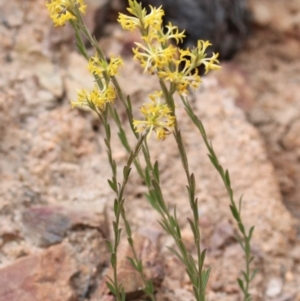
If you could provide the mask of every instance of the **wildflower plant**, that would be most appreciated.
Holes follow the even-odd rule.
[[[250,251],[250,244],[254,228],[246,231],[241,215],[242,198],[237,204],[234,197],[229,172],[222,167],[201,121],[194,113],[187,96],[202,83],[198,70],[199,66],[204,66],[206,73],[212,70],[220,70],[218,54],[213,53],[211,57],[207,57],[206,50],[211,44],[207,41],[199,40],[196,47],[192,49],[182,49],[177,45],[183,41],[185,34],[172,24],[163,26],[164,11],[161,6],[157,8],[150,6],[149,13],[135,0],[129,0],[128,15],[120,13],[118,19],[123,29],[131,31],[138,30],[142,38],[142,42],[136,42],[133,51],[134,57],[140,64],[144,72],[155,75],[160,85],[160,91],[155,91],[149,95],[149,102],[142,105],[140,109],[143,120],[134,118],[130,97],[125,97],[116,77],[120,67],[124,66],[121,57],[112,57],[107,61],[95,38],[91,35],[84,22],[82,15],[85,11],[86,6],[83,0],[48,0],[46,4],[55,26],[62,26],[69,22],[74,28],[77,46],[80,52],[88,61],[88,69],[95,82],[94,89],[89,92],[83,89],[78,92],[77,100],[72,102],[73,107],[87,106],[97,114],[105,130],[105,142],[112,175],[108,182],[116,196],[113,207],[115,218],[113,222],[114,242],[108,242],[108,246],[111,253],[110,261],[113,269],[113,276],[107,280],[107,285],[118,301],[125,300],[125,292],[117,276],[117,253],[122,231],[119,221],[123,220],[128,241],[133,253],[133,258],[129,258],[132,265],[139,273],[144,283],[144,291],[151,300],[155,300],[154,288],[151,280],[147,279],[144,274],[142,261],[137,255],[134,245],[130,223],[126,217],[124,192],[130,177],[131,170],[134,165],[148,188],[147,199],[154,209],[158,211],[161,217],[159,223],[166,232],[173,237],[177,248],[170,249],[180,260],[184,266],[193,287],[194,296],[197,301],[206,301],[205,292],[211,268],[205,269],[204,265],[206,250],[201,249],[200,242],[201,238],[199,226],[198,205],[198,200],[196,196],[196,180],[194,174],[190,172],[190,167],[176,116],[176,105],[174,97],[177,93],[189,117],[199,131],[207,148],[210,160],[220,175],[229,196],[231,212],[238,225],[239,233],[237,238],[245,254],[246,267],[238,281],[245,301],[250,301],[249,286],[257,271],[251,271],[250,266],[252,259]],[[178,222],[176,208],[171,212],[164,198],[160,178],[159,163],[152,161],[148,145],[149,138],[154,132],[158,140],[164,140],[172,135],[176,141],[187,183],[187,196],[193,217],[188,220],[193,234],[196,253],[195,259],[189,252],[181,238],[181,230]],[[111,124],[113,120],[119,129],[119,138],[128,153],[128,158],[121,177],[117,174],[117,167],[113,156],[111,144]],[[130,146],[127,135],[116,108],[114,102],[117,97],[126,110],[130,127],[136,138],[135,146]],[[83,41],[83,36],[88,40],[95,50],[94,56],[90,56]],[[141,167],[140,157],[144,158],[146,168]]]

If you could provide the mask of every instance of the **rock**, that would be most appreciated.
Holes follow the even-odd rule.
[[[31,238],[24,236],[24,245],[15,241],[15,250],[18,246],[20,250],[27,251],[27,256],[23,252],[23,258],[15,261],[0,269],[0,301],[6,301],[5,297],[9,296],[11,300],[25,301],[40,300],[52,300],[56,301],[67,300],[84,300],[92,287],[96,285],[98,277],[102,272],[102,268],[108,259],[107,247],[104,237],[99,230],[99,225],[101,229],[101,218],[93,218],[89,213],[69,211],[64,208],[55,208],[48,206],[51,208],[36,208],[26,215],[27,219],[32,218],[32,227],[27,230],[35,233],[37,237],[33,237],[45,246],[55,242],[57,244],[46,249],[41,249],[25,243]],[[10,251],[9,255],[12,257],[12,245],[8,251],[7,248],[8,242],[0,251],[6,253]],[[45,237],[44,240],[37,236],[44,233]],[[40,221],[36,216],[40,214]],[[66,225],[73,228],[67,229]],[[48,220],[44,219],[48,214]],[[63,214],[68,214],[67,218]],[[33,223],[39,221],[40,224]],[[57,233],[59,229],[62,233]],[[49,299],[50,294],[53,299]],[[46,225],[42,223],[47,221]],[[63,240],[63,243],[57,243]],[[60,216],[57,212],[61,212]]]
[[[62,79],[61,72],[58,67],[58,66],[52,63],[47,59],[46,58],[42,59],[42,57],[34,66],[33,70],[38,80],[40,87],[48,91],[57,98],[61,98],[63,94],[64,89],[63,88],[63,83]]]
[[[229,243],[231,239],[232,240],[235,240],[235,236],[233,228],[231,224],[227,221],[224,221],[219,223],[215,226],[213,235],[211,239],[211,248],[213,249],[217,249],[223,247]]]
[[[118,253],[117,273],[118,282],[121,283],[128,298],[135,298],[142,295],[143,293],[144,284],[138,272],[133,268],[127,258],[133,258],[133,254],[130,246],[127,240],[122,240],[119,246]],[[164,273],[161,259],[155,245],[146,237],[139,235],[134,235],[133,239],[134,241],[134,246],[140,260],[141,259],[143,264],[145,277],[153,282],[154,286],[158,286],[161,282],[164,276]],[[101,296],[108,295],[109,291],[106,285],[107,277],[98,289],[97,295],[95,300]],[[113,278],[113,271],[111,266],[105,276]]]
[[[47,247],[51,245],[56,244],[62,241],[66,235],[68,231],[77,226],[86,226],[95,228],[101,230],[104,235],[108,235],[108,227],[106,218],[104,213],[101,215],[97,215],[90,211],[79,211],[65,207],[59,206],[35,206],[37,207],[32,207],[22,212],[22,221],[24,228],[26,234],[35,245],[42,247]]]
[[[92,90],[94,86],[94,81],[92,75],[88,71],[87,66],[87,62],[79,53],[72,52],[69,56],[69,62],[67,71],[64,80],[66,91],[66,97],[68,101],[77,101],[77,91],[83,88],[88,90]]]
[[[258,2],[251,6],[252,20],[254,22],[258,25],[261,26],[267,26],[271,23],[272,19],[272,13],[270,5],[267,4],[269,3],[263,2]]]
[[[298,242],[299,243],[295,245],[294,248],[293,248],[290,250],[289,255],[296,263],[300,263],[300,243]]]
[[[74,292],[69,284],[70,279],[76,271],[76,262],[69,253],[67,246],[59,245],[48,249],[40,254],[25,257],[12,264],[0,269],[0,301],[28,301],[37,300],[70,301],[74,300],[75,296]]]
[[[271,278],[268,283],[267,287],[266,294],[268,297],[273,298],[277,296],[281,293],[283,285],[283,282],[281,278]]]
[[[284,3],[280,1],[272,1],[264,2],[257,0],[250,0],[249,4],[252,14],[252,18],[254,23],[260,26],[267,26],[273,30],[277,31],[277,32],[289,34],[297,38],[300,38],[299,24],[300,26],[300,6],[299,1],[289,1],[288,3]]]
[[[98,38],[102,35],[105,26],[107,21],[108,14],[111,4],[112,0],[87,0],[86,3],[87,5],[87,9],[86,14],[84,18],[89,29],[92,33],[94,35]]]

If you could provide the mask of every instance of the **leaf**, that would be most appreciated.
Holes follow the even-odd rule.
[[[114,201],[114,212],[115,216],[117,216],[119,212],[119,203],[116,198]]]
[[[121,237],[122,228],[119,228],[118,231],[118,235],[116,237],[116,245],[119,245]]]
[[[258,272],[260,270],[257,268],[253,270],[255,271],[252,272],[252,274],[250,278],[250,282],[251,282]]]
[[[107,245],[110,253],[113,253],[113,247],[110,241],[106,240]]]
[[[137,264],[133,258],[127,257],[128,260],[132,266],[135,270],[139,271],[139,268]]]
[[[239,214],[241,214],[242,206],[242,202],[243,196],[242,194],[239,200],[239,210],[238,208]]]
[[[150,172],[148,167],[146,167],[145,170],[145,181],[148,187],[149,186],[151,185],[151,181]]]
[[[216,169],[219,170],[219,167],[218,162],[216,158],[217,157],[215,157],[210,154],[208,154],[208,156],[210,160],[213,165],[213,167],[214,165]]]
[[[117,260],[116,253],[113,252],[111,255],[110,261],[113,268],[117,267],[116,266]]]
[[[123,175],[124,179],[128,179],[129,175],[131,171],[131,168],[126,165],[125,167],[124,165],[123,171]]]
[[[117,191],[115,183],[114,183],[110,180],[108,178],[108,183],[112,190],[117,193]]]
[[[239,221],[239,214],[235,206],[231,205],[230,204],[230,209],[232,214],[236,221]]]
[[[130,225],[125,217],[123,219],[125,223],[126,232],[129,237],[131,237],[132,233]],[[125,216],[125,213],[124,214]]]
[[[244,234],[245,233],[245,229],[243,224],[240,222],[239,221],[238,226],[242,234],[243,233]]]
[[[112,283],[108,282],[107,280],[106,284],[108,288],[113,295],[116,295],[116,291],[117,292],[113,284],[112,285],[113,282],[111,278],[110,280],[111,280]]]
[[[193,233],[194,237],[198,236],[196,235],[196,231],[194,223],[190,218],[187,218],[190,225],[190,227]]]
[[[185,262],[183,258],[175,249],[171,247],[167,247],[171,253],[173,253],[184,265],[185,263]]]
[[[249,233],[248,237],[249,241],[251,240],[254,230],[254,228],[256,227],[252,226],[249,231]]]
[[[204,249],[201,254],[200,261],[201,266],[205,265],[204,264],[205,259],[206,255],[207,249]]]
[[[190,189],[191,191],[195,191],[195,186],[196,186],[195,182],[195,178],[193,172],[190,177]]]
[[[249,282],[248,275],[247,276],[246,272],[242,271],[242,274],[244,278],[246,283]]]
[[[155,178],[159,184],[160,180],[159,169],[158,161],[156,161],[154,165],[153,172],[154,172]]]
[[[243,243],[245,242],[241,239],[243,238],[240,238],[237,234],[236,238],[242,249],[245,251],[245,248]]]
[[[121,294],[121,299],[122,301],[126,301],[126,296],[124,288],[121,286],[121,285],[120,283],[119,290]]]
[[[245,294],[245,290],[243,281],[239,278],[237,280],[239,286],[243,293],[244,292]]]
[[[132,111],[132,106],[130,96],[128,95],[126,99],[127,99],[127,103],[128,107],[129,110]]]
[[[225,179],[226,183],[230,188],[231,184],[229,172],[226,168],[225,175]]]

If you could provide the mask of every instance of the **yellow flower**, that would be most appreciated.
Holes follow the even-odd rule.
[[[117,20],[121,25],[123,29],[131,31],[133,31],[137,28],[141,26],[138,18],[129,16],[121,13],[119,13],[119,16]]]
[[[78,94],[77,101],[73,102],[71,102],[73,109],[74,107],[83,106],[87,106],[93,109],[96,108],[101,112],[105,109],[107,103],[112,103],[116,97],[116,94],[114,88],[110,85],[106,87],[101,91],[96,84],[94,88],[89,94],[85,89],[78,91]]]
[[[144,69],[145,73],[147,71],[151,73],[155,73],[163,68],[173,61],[175,55],[177,51],[174,46],[170,45],[166,48],[163,48],[159,45],[149,45],[145,46],[140,43],[135,43],[138,47],[133,49],[134,54],[134,58],[140,61],[141,65]]]
[[[86,7],[84,0],[51,0],[49,1],[51,2],[47,1],[46,5],[49,12],[50,16],[53,21],[55,26],[63,26],[67,22],[70,20],[76,20],[76,5],[81,13],[85,13]]]
[[[148,131],[147,138],[148,140],[153,130],[155,131],[158,140],[165,140],[166,136],[170,134],[173,129],[175,125],[175,116],[173,116],[171,110],[167,104],[161,104],[160,100],[162,96],[162,92],[155,92],[148,97],[151,99],[151,103],[144,104],[140,109],[141,113],[145,116],[145,120],[133,120],[133,125],[136,131],[139,132]]]
[[[214,52],[211,58],[206,58],[202,60],[202,64],[206,65],[205,66],[205,74],[206,74],[211,70],[220,70],[221,68],[221,66],[217,64],[219,64],[218,58],[217,60],[219,54],[216,54]]]
[[[146,15],[142,21],[142,24],[144,24],[144,29],[146,29],[151,26],[153,29],[160,30],[161,28],[162,22],[162,18],[164,14],[164,12],[160,5],[160,7],[159,8],[155,8],[150,5],[150,9],[151,9],[150,13]]]
[[[197,43],[197,47],[193,49],[190,53],[191,60],[193,68],[196,68],[203,64],[205,65],[205,71],[206,69],[205,75],[208,71],[213,70],[218,70],[222,68],[218,65],[219,63],[218,59],[218,54],[213,53],[212,57],[208,58],[205,56],[207,56],[206,51],[207,47],[211,46],[211,43],[208,41],[199,40]]]
[[[120,56],[117,57],[111,56],[110,61],[108,64],[106,60],[100,60],[97,54],[96,55],[90,58],[88,64],[88,69],[91,74],[96,75],[97,75],[102,78],[103,76],[103,72],[107,72],[107,73],[110,77],[114,76],[119,73],[118,72],[118,68],[123,65],[123,62]]]
[[[179,49],[179,54],[177,53],[178,58],[174,58],[171,66],[167,66],[161,70],[158,71],[158,77],[164,80],[171,82],[176,91],[181,95],[186,96],[188,95],[188,89],[189,87],[194,89],[198,88],[201,82],[201,78],[198,74],[198,69],[193,67],[189,58],[190,54],[190,50],[183,50]]]
[[[135,1],[129,1],[129,8],[126,9],[134,16],[130,16],[120,13],[119,14],[118,21],[121,25],[123,29],[133,31],[137,28],[141,30],[144,34],[149,27],[155,28],[157,30],[161,29],[162,22],[162,18],[165,12],[161,9],[161,5],[159,8],[155,8],[150,5],[150,12],[151,13],[147,14],[145,9],[142,8],[141,5]]]
[[[166,33],[162,33],[162,36],[165,41],[165,42],[170,39],[175,39],[177,44],[180,42],[181,43],[182,43],[184,38],[185,38],[185,34],[183,33],[186,31],[179,32],[179,30],[177,26],[173,26],[171,22],[169,22],[168,25],[165,26],[167,30]]]
[[[110,61],[107,68],[107,73],[108,71],[109,76],[114,76],[118,74],[118,70],[121,65],[122,67],[124,63],[121,57],[120,56],[116,57],[112,56],[110,57]]]

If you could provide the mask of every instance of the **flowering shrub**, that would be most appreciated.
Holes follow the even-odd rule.
[[[195,195],[196,180],[190,169],[184,145],[177,121],[174,94],[178,94],[184,106],[188,116],[199,130],[208,151],[209,158],[221,177],[229,195],[231,212],[241,232],[237,238],[245,253],[246,268],[238,282],[244,297],[244,301],[252,300],[249,291],[249,285],[255,274],[249,270],[252,259],[250,252],[250,243],[254,227],[246,232],[241,216],[241,200],[237,206],[231,186],[230,173],[221,166],[212,145],[208,140],[203,124],[193,112],[188,100],[188,95],[201,84],[201,78],[197,69],[203,64],[206,73],[212,70],[220,69],[218,58],[218,54],[213,53],[211,57],[207,57],[206,50],[211,44],[207,41],[199,40],[196,47],[192,49],[181,49],[178,45],[185,37],[184,32],[170,23],[164,27],[162,18],[164,14],[162,7],[157,8],[150,6],[149,14],[136,0],[129,0],[128,11],[131,15],[119,14],[118,21],[124,29],[130,31],[139,30],[142,38],[142,43],[136,42],[133,49],[134,59],[138,60],[144,72],[157,76],[160,86],[160,91],[155,91],[149,95],[149,102],[142,105],[140,109],[143,119],[135,119],[132,112],[132,104],[129,97],[125,97],[117,80],[118,70],[123,64],[121,57],[112,56],[108,62],[97,42],[92,36],[85,25],[82,15],[85,11],[86,6],[83,0],[50,0],[46,4],[55,26],[63,26],[68,21],[74,28],[78,49],[88,62],[88,69],[95,82],[94,89],[89,92],[83,89],[79,91],[77,100],[72,102],[72,107],[87,106],[97,114],[105,129],[105,142],[107,147],[108,159],[111,166],[112,176],[108,183],[116,195],[114,202],[115,221],[113,222],[114,236],[114,242],[108,242],[108,246],[111,253],[111,264],[114,272],[112,278],[108,278],[107,285],[118,301],[125,300],[125,292],[117,276],[117,252],[121,235],[120,220],[123,219],[128,241],[135,257],[129,259],[133,267],[139,272],[144,284],[144,291],[151,300],[155,300],[154,288],[151,279],[146,279],[143,270],[143,265],[135,250],[130,223],[127,219],[124,204],[125,200],[124,191],[129,180],[132,164],[136,167],[138,172],[148,189],[146,197],[155,210],[159,212],[161,217],[160,224],[164,230],[174,238],[177,248],[171,250],[180,260],[185,265],[186,271],[192,284],[194,296],[197,301],[205,301],[205,289],[209,278],[210,268],[204,269],[204,263],[206,251],[201,249],[198,209],[198,201]],[[161,188],[159,166],[158,162],[152,162],[148,144],[149,138],[154,131],[158,140],[164,140],[169,136],[173,136],[177,144],[187,182],[187,196],[193,217],[189,222],[194,237],[194,241],[197,257],[193,258],[188,251],[181,238],[181,231],[177,218],[176,209],[171,213],[166,203]],[[109,114],[119,129],[119,137],[128,154],[127,162],[123,169],[122,179],[118,180],[116,164],[112,154],[110,139],[110,123]],[[126,109],[131,128],[136,138],[136,143],[133,147],[129,145],[126,132],[123,126],[114,102],[117,97]],[[85,36],[94,48],[96,55],[89,57],[81,36]],[[146,168],[142,168],[139,159],[140,152],[146,163]]]

